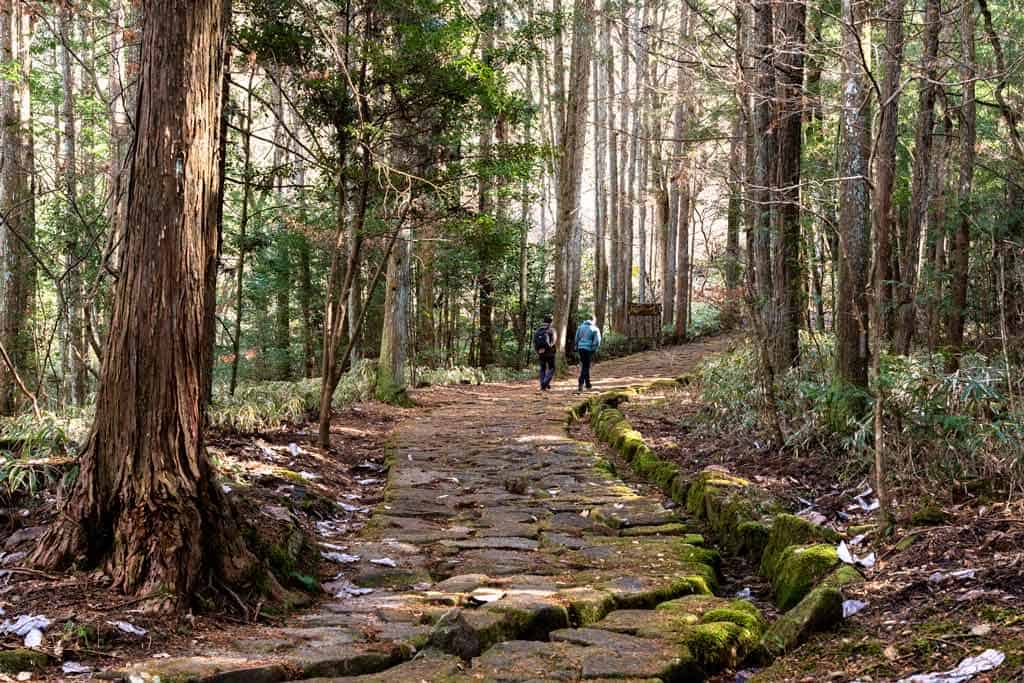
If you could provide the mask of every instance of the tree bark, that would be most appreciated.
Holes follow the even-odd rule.
[[[245,117],[242,132],[242,157],[243,189],[239,223],[238,248],[238,258],[236,267],[235,320],[232,343],[233,347],[229,392],[233,396],[237,387],[241,352],[241,340],[244,299],[244,276],[248,237],[247,232],[252,191],[252,169],[251,160],[252,146],[251,142],[253,107],[253,82],[255,67],[250,72],[247,91]]]
[[[282,221],[278,224],[275,239],[275,272],[276,273],[274,343],[277,355],[275,373],[277,380],[288,380],[292,378],[291,363],[291,301],[292,279],[291,234],[286,223]],[[273,138],[274,144],[272,161],[274,176],[274,196],[279,205],[284,205],[283,172],[288,152],[288,143],[285,131],[285,113],[284,98],[280,84],[284,74],[281,68],[277,67],[272,82],[272,102],[274,118]]]
[[[594,155],[595,187],[594,283],[594,312],[596,324],[599,328],[603,327],[606,311],[608,276],[608,267],[606,251],[606,235],[608,228],[608,190],[606,182],[607,136],[607,98],[604,90],[605,86],[602,71],[604,64],[604,58],[595,58],[592,65],[594,98],[593,99],[595,144]],[[602,42],[605,36],[602,29]]]
[[[864,393],[868,385],[868,313],[866,296],[867,270],[869,256],[868,231],[870,212],[869,182],[870,128],[870,94],[862,49],[862,33],[868,6],[867,0],[842,0],[842,54],[843,66],[842,83],[843,93],[840,120],[842,142],[840,151],[839,224],[839,265],[836,309],[837,381],[840,385],[837,399],[846,405],[837,406],[837,418],[858,414],[864,409]]]
[[[71,51],[71,43],[73,39],[73,26],[70,8],[62,5],[59,15],[61,70],[64,94],[62,105],[62,115],[64,123],[63,148],[63,188],[67,205],[65,217],[66,232],[65,265],[65,283],[57,285],[59,298],[63,300],[62,316],[66,319],[65,334],[62,352],[66,384],[69,388],[68,397],[73,405],[85,404],[88,380],[86,367],[87,351],[84,341],[82,321],[82,283],[79,250],[79,235],[83,228],[78,198],[78,164],[77,145],[78,141],[75,108],[75,81]]]
[[[751,199],[754,205],[753,245],[754,280],[756,284],[756,306],[765,322],[769,334],[776,333],[775,313],[772,309],[772,279],[771,242],[772,214],[771,205],[777,145],[775,138],[776,129],[773,123],[773,101],[775,93],[774,38],[773,3],[769,0],[755,0],[754,5],[754,29],[753,36],[756,64],[756,81],[753,108],[753,123],[755,147],[753,163]]]
[[[28,83],[31,72],[31,58],[32,20],[23,2],[5,2],[0,5],[0,61],[7,64],[17,61],[22,65],[17,79],[0,78],[0,107],[3,119],[0,148],[4,162],[0,171],[0,268],[4,275],[3,293],[0,297],[0,342],[7,350],[13,365],[27,382],[36,379],[36,366],[31,321],[35,306],[36,263],[31,252],[35,239],[35,184],[31,102]],[[0,415],[13,415],[20,405],[19,390],[13,374],[0,368]]]
[[[895,178],[898,138],[898,122],[902,64],[904,51],[904,39],[903,14],[907,0],[888,0],[881,18],[885,23],[885,40],[881,51],[883,75],[880,96],[880,122],[875,159],[874,198],[873,207],[876,250],[874,260],[873,287],[875,299],[873,325],[877,342],[876,349],[880,351],[884,343],[891,338],[893,325],[892,305],[893,297],[892,274],[893,241],[895,218],[893,214],[892,196]]]
[[[558,365],[565,366],[564,342],[571,312],[569,306],[571,299],[573,238],[576,225],[583,168],[583,155],[586,138],[586,116],[589,92],[590,62],[593,48],[592,35],[594,0],[575,0],[573,40],[570,69],[571,96],[566,103],[565,128],[562,137],[562,152],[559,162],[558,217],[554,242],[555,263],[554,328],[559,342]]]
[[[960,144],[958,190],[958,213],[950,258],[950,300],[946,323],[946,335],[947,353],[945,365],[946,372],[951,373],[958,371],[963,348],[964,326],[967,301],[970,245],[970,223],[972,215],[972,190],[976,153],[977,125],[975,76],[976,78],[975,19],[973,2],[965,2],[961,5],[959,26],[960,60],[959,73],[963,91],[960,113]]]
[[[62,512],[39,545],[32,559],[44,567],[64,567],[75,562],[104,567],[118,590],[148,597],[146,603],[156,608],[184,607],[206,571],[235,586],[258,576],[252,570],[257,563],[237,533],[204,449],[204,379],[209,362],[210,308],[215,291],[219,202],[222,190],[219,161],[224,55],[229,9],[223,0],[173,0],[148,7],[143,42],[139,114],[127,207],[128,226],[122,274],[117,283],[111,331],[107,341],[94,425],[81,459],[81,470]]]
[[[614,100],[616,92],[614,49],[611,39],[612,29],[613,4],[611,0],[607,0],[604,6],[603,17],[601,24],[601,46],[602,58],[606,60],[605,72],[606,82],[605,100],[601,103],[606,111],[607,126],[610,132],[607,145],[609,180],[609,200],[607,220],[607,230],[609,242],[609,272],[608,281],[611,327],[616,330],[621,330],[618,317],[621,306],[622,266],[619,218],[621,197],[620,188],[618,152],[619,148],[619,136],[615,124],[615,113]]]
[[[927,0],[924,30],[924,53],[922,58],[923,76],[920,81],[916,137],[912,178],[909,235],[903,247],[901,262],[902,280],[898,286],[899,322],[895,340],[895,350],[903,355],[909,354],[916,326],[916,296],[918,284],[919,256],[921,246],[922,228],[927,217],[929,188],[929,174],[932,162],[933,133],[935,114],[935,102],[940,86],[937,81],[939,40],[941,29],[941,0]]]
[[[392,250],[388,264],[381,345],[376,384],[376,395],[379,400],[392,403],[402,403],[407,401],[408,378],[406,368],[408,357],[408,318],[411,277],[412,230],[406,228],[400,231],[397,242]]]
[[[778,68],[778,110],[776,203],[777,245],[773,267],[775,282],[775,304],[778,326],[774,339],[774,369],[779,373],[799,363],[799,334],[805,310],[801,253],[801,156],[803,113],[803,72],[806,47],[806,7],[803,0],[788,0],[780,6],[780,37],[784,42],[777,54]]]

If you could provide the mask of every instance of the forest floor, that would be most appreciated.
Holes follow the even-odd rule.
[[[257,624],[212,610],[174,621],[139,613],[135,604],[106,590],[101,573],[46,576],[22,571],[0,576],[0,607],[7,617],[40,613],[53,621],[41,646],[49,665],[29,679],[0,674],[0,680],[82,680],[61,674],[60,660],[80,662],[96,671],[163,674],[163,680],[274,681],[367,674],[366,681],[581,680],[671,680],[659,641],[635,639],[636,623],[658,618],[681,577],[701,573],[699,563],[680,561],[678,550],[696,529],[656,487],[596,468],[597,455],[615,458],[597,447],[586,423],[565,430],[565,408],[576,399],[572,376],[544,395],[531,383],[425,388],[413,392],[416,407],[404,409],[366,402],[336,414],[334,449],[325,452],[313,445],[314,425],[256,435],[216,434],[209,440],[215,462],[255,523],[280,529],[286,544],[288,528],[299,527],[316,543],[295,569],[296,587],[314,570],[326,593],[311,605],[282,615],[264,614]],[[904,522],[893,536],[865,541],[880,559],[855,595],[869,605],[833,632],[821,634],[764,670],[723,671],[715,681],[890,681],[911,673],[949,669],[964,657],[993,646],[1008,655],[1003,666],[975,682],[1024,680],[1024,520],[1019,509],[997,502],[967,501],[944,507],[928,527]],[[871,520],[849,508],[860,485],[819,455],[770,452],[746,430],[712,428],[695,392],[685,391],[629,402],[624,410],[661,458],[673,458],[688,473],[714,463],[749,478],[800,510],[809,504],[839,530]],[[733,340],[721,338],[600,363],[594,369],[596,389],[616,388],[690,372],[703,355],[725,349]],[[729,596],[749,587],[754,603],[773,618],[769,586],[741,559],[726,556],[718,595]],[[9,512],[7,555],[30,551],[52,500]],[[613,611],[591,629],[568,629],[583,610],[603,610],[607,594],[638,609]],[[445,651],[465,654],[409,659],[438,637]],[[118,621],[145,629],[145,635],[124,632]],[[13,648],[19,639],[0,636],[2,647]]]

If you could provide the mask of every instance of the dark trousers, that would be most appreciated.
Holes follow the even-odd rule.
[[[591,388],[591,384],[590,371],[594,352],[590,350],[578,349],[580,364],[579,387],[581,388],[585,385],[588,389]]]
[[[541,389],[548,389],[555,373],[555,352],[539,354],[539,380]]]

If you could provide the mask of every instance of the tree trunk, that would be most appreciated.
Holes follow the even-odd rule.
[[[803,0],[788,0],[780,6],[780,34],[783,44],[777,53],[778,67],[778,143],[776,193],[777,246],[773,268],[775,283],[775,304],[778,326],[774,338],[775,344],[774,365],[778,373],[799,363],[799,334],[805,309],[801,255],[801,154],[803,114],[803,56],[806,50],[806,7]]]
[[[255,67],[250,71],[246,96],[246,107],[242,133],[242,172],[243,191],[239,222],[238,253],[236,269],[235,318],[232,343],[233,347],[229,392],[233,396],[237,387],[241,350],[241,337],[244,302],[244,276],[248,237],[247,232],[252,191],[252,169],[251,160],[252,146],[251,142],[253,107],[253,80],[255,73]]]
[[[973,2],[966,2],[961,6],[959,28],[960,50],[960,64],[959,73],[963,91],[960,113],[960,148],[958,190],[958,213],[950,258],[950,299],[946,322],[946,343],[948,348],[945,365],[946,372],[951,373],[958,370],[963,347],[964,325],[966,313],[969,269],[970,237],[970,223],[972,215],[972,191],[976,152],[977,127],[975,73],[976,54],[975,45],[975,19]]]
[[[0,298],[0,342],[6,349],[14,366],[27,383],[36,379],[36,368],[31,321],[35,306],[36,264],[31,252],[35,239],[35,188],[31,101],[28,87],[31,65],[32,20],[23,3],[3,2],[0,6],[0,61],[6,64],[20,62],[21,70],[16,79],[0,78],[0,107],[3,119],[0,153],[5,161],[0,170],[0,269],[5,274],[3,292]],[[20,401],[18,388],[13,374],[5,368],[0,368],[0,415],[10,415],[16,413]]]
[[[675,297],[675,337],[680,340],[685,339],[687,334],[687,313],[689,308],[690,286],[690,232],[691,204],[690,177],[692,158],[687,154],[680,159],[674,183],[676,190],[676,218],[675,223],[677,250]]]
[[[755,20],[753,38],[757,68],[753,110],[753,121],[755,148],[753,164],[751,200],[754,204],[753,244],[756,290],[756,307],[765,322],[768,333],[772,335],[776,332],[775,313],[772,309],[771,237],[772,215],[771,204],[777,145],[775,138],[776,128],[773,124],[773,102],[775,91],[775,68],[773,63],[774,45],[774,29],[773,6],[770,0],[756,0],[754,7]]]
[[[885,41],[881,51],[883,76],[881,85],[880,124],[875,158],[874,199],[875,252],[873,286],[876,301],[873,310],[876,314],[872,321],[877,342],[875,350],[880,351],[884,342],[892,336],[892,302],[893,298],[892,273],[894,222],[892,199],[896,166],[898,138],[898,118],[904,45],[903,16],[906,0],[888,0],[881,19],[885,22]]]
[[[919,285],[926,303],[926,314],[928,350],[933,353],[938,347],[943,336],[939,309],[944,299],[946,264],[946,206],[947,172],[949,157],[951,150],[952,122],[948,111],[944,111],[942,131],[933,147],[932,166],[929,172],[929,200],[927,224],[926,259],[924,274]]]
[[[566,104],[565,128],[561,139],[563,143],[559,162],[558,215],[554,245],[555,260],[554,325],[560,351],[558,355],[559,366],[565,365],[564,344],[571,312],[569,308],[572,297],[571,287],[573,275],[573,241],[576,225],[583,168],[583,155],[586,138],[586,116],[588,100],[594,6],[593,0],[575,0],[574,25],[570,70],[571,95]]]
[[[686,302],[688,294],[686,271],[688,267],[689,185],[688,167],[690,151],[683,141],[689,126],[690,103],[689,70],[685,66],[685,50],[690,38],[690,8],[686,2],[680,4],[679,27],[679,52],[677,56],[675,104],[673,114],[673,140],[668,205],[669,209],[668,230],[671,234],[667,242],[665,277],[667,282],[664,289],[665,307],[670,310],[676,339],[684,339],[686,332]]]
[[[379,400],[391,403],[403,403],[407,401],[406,395],[408,379],[406,368],[408,357],[408,317],[411,283],[412,231],[407,228],[400,231],[397,242],[392,251],[388,264],[381,345],[376,384],[376,395]]]
[[[66,230],[65,271],[65,281],[57,287],[63,291],[63,309],[61,313],[66,319],[63,363],[69,390],[68,395],[73,405],[84,405],[87,390],[86,349],[84,342],[82,322],[82,286],[79,250],[79,235],[83,228],[78,200],[78,165],[75,105],[75,83],[71,45],[73,38],[73,26],[70,8],[62,5],[59,16],[61,67],[64,95],[62,106],[62,116],[64,121],[63,150],[63,186],[67,207],[65,219]]]
[[[620,331],[625,331],[628,317],[628,306],[632,299],[632,276],[633,254],[631,200],[627,189],[630,178],[629,139],[627,132],[629,124],[630,70],[630,57],[631,53],[629,23],[627,17],[629,6],[629,1],[622,3],[620,39],[621,46],[620,65],[621,78],[620,121],[618,133],[619,148],[619,214],[617,218],[618,249],[620,278],[619,285],[619,299],[617,305],[617,326]]]
[[[292,262],[290,245],[291,235],[286,223],[282,221],[278,224],[275,237],[276,265],[274,345],[277,353],[275,373],[277,380],[288,380],[292,378],[291,363],[291,310]],[[285,119],[284,97],[280,87],[283,71],[279,66],[272,80],[272,100],[274,119],[273,137],[274,141],[273,157],[274,193],[278,205],[285,205],[282,170],[286,162],[288,149],[284,123]]]
[[[207,571],[234,586],[253,579],[256,560],[246,549],[227,510],[204,447],[204,379],[209,361],[210,308],[215,292],[219,201],[222,192],[219,161],[223,76],[228,9],[223,0],[176,0],[148,7],[143,48],[139,114],[127,207],[130,230],[126,235],[124,266],[116,288],[112,327],[105,351],[94,425],[81,459],[81,468],[64,510],[37,548],[33,560],[44,567],[64,567],[84,559],[87,565],[104,567],[118,590],[147,597],[153,608],[183,607]]]
[[[919,104],[916,126],[916,137],[912,178],[910,218],[908,238],[903,246],[901,263],[902,281],[898,287],[899,321],[895,342],[895,351],[904,355],[909,353],[915,330],[916,320],[916,297],[922,229],[927,216],[929,188],[928,178],[932,162],[933,133],[936,97],[941,86],[937,81],[938,71],[938,51],[941,28],[941,0],[927,0],[924,30],[924,53],[922,58],[923,76],[919,85]]]
[[[726,237],[726,257],[724,277],[727,297],[723,312],[726,326],[731,327],[738,321],[742,266],[740,250],[740,235],[743,218],[743,178],[742,157],[744,130],[742,112],[737,112],[733,125],[730,143],[729,161],[728,202]]]
[[[607,99],[602,71],[604,64],[604,58],[594,58],[592,67],[594,96],[593,100],[595,145],[594,154],[595,186],[595,226],[594,249],[594,314],[597,327],[602,328],[605,320],[608,277],[608,266],[606,252],[606,235],[608,228],[608,189],[605,181],[607,152]]]
[[[842,143],[840,151],[839,224],[839,265],[836,308],[837,380],[841,388],[837,394],[836,419],[842,420],[851,415],[859,415],[865,407],[864,394],[868,379],[868,313],[866,296],[867,270],[869,256],[868,231],[870,213],[868,173],[870,149],[870,92],[864,65],[862,34],[868,7],[867,0],[842,0],[842,50],[843,70],[842,79],[843,93],[840,120]]]
[[[601,104],[606,112],[606,119],[609,132],[607,144],[609,187],[609,198],[607,220],[607,231],[609,246],[608,300],[606,316],[610,319],[610,328],[619,330],[619,315],[621,296],[621,246],[618,229],[621,197],[620,188],[618,152],[619,148],[619,136],[616,128],[615,103],[616,88],[614,47],[611,38],[612,32],[613,2],[607,0],[604,6],[601,27],[601,58],[605,60],[605,97]]]

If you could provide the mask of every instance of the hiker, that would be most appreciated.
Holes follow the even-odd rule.
[[[584,321],[580,324],[575,337],[575,346],[580,358],[580,368],[579,381],[577,393],[581,393],[584,387],[592,389],[590,374],[591,363],[601,344],[601,333],[589,315],[584,315]]]
[[[534,332],[534,348],[538,355],[540,369],[539,373],[540,389],[544,391],[550,390],[550,385],[555,373],[556,335],[552,327],[552,315],[545,315],[543,319],[544,324]]]

